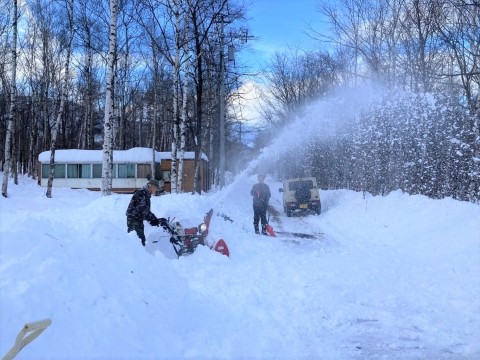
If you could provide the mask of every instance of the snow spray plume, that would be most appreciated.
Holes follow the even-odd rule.
[[[218,199],[218,203],[229,196],[236,189],[238,184],[261,170],[268,173],[272,166],[277,164],[277,159],[301,147],[306,147],[314,140],[328,139],[342,134],[355,123],[361,113],[377,102],[381,101],[382,96],[386,91],[381,85],[367,84],[353,88],[340,88],[326,98],[312,102],[299,112],[295,118],[290,121],[269,146],[262,149],[259,156],[248,164],[247,168],[240,173],[231,184],[227,187],[222,195],[222,199]]]
[[[382,95],[386,91],[377,85],[369,84],[354,88],[340,89],[336,90],[332,95],[327,98],[315,101],[306,106],[285,127],[269,146],[262,149],[260,156],[249,164],[247,168],[247,173],[251,174],[258,168],[268,169],[269,165],[276,164],[276,159],[293,151],[298,149],[307,147],[314,141],[319,141],[338,136],[342,134],[353,125],[358,118],[361,112],[367,109],[373,104],[381,100]]]

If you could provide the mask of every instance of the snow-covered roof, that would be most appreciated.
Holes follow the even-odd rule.
[[[90,150],[69,149],[65,150],[55,150],[55,162],[60,163],[101,163],[103,159],[103,150]],[[113,162],[132,163],[146,163],[152,161],[152,149],[150,148],[137,147],[127,150],[113,150]],[[155,151],[155,160],[167,160],[171,159],[171,152],[161,152]],[[50,160],[51,151],[45,151],[40,153],[38,159],[42,163],[49,162]],[[194,159],[195,154],[192,150],[184,153],[184,159]],[[208,159],[203,152],[201,158],[208,161]]]

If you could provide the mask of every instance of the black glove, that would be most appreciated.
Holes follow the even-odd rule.
[[[160,224],[160,220],[162,220],[157,218],[152,220],[151,219],[150,224],[152,226],[159,226]]]
[[[163,218],[158,218],[157,221],[158,219],[159,223],[162,227],[167,225],[168,223],[167,219]]]

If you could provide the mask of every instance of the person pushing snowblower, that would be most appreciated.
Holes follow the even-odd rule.
[[[143,246],[146,246],[146,240],[144,232],[144,226],[143,221],[148,221],[150,225],[155,226],[165,225],[168,221],[164,218],[157,218],[150,210],[151,203],[150,201],[151,195],[156,193],[159,188],[159,182],[153,178],[143,187],[135,192],[130,202],[126,212],[127,220],[127,232],[135,231],[140,239]]]
[[[259,228],[259,222],[261,222],[263,235],[268,235],[266,229],[268,223],[266,215],[269,200],[271,196],[270,189],[268,185],[264,183],[265,178],[265,174],[258,174],[258,182],[251,189],[250,193],[253,197],[254,222],[253,220],[255,233],[258,234],[260,233]]]

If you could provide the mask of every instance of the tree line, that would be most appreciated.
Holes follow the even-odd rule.
[[[2,142],[0,157],[4,174],[4,189],[2,193],[6,195],[6,177],[10,172],[16,178],[18,173],[36,176],[37,158],[40,152],[57,148],[104,149],[104,179],[108,179],[109,158],[113,149],[125,150],[134,147],[150,147],[160,151],[172,151],[172,191],[182,191],[183,151],[195,151],[197,160],[204,152],[209,157],[213,179],[218,179],[218,155],[214,150],[219,147],[219,83],[224,80],[227,102],[241,82],[240,69],[225,69],[225,79],[220,79],[221,67],[227,68],[227,62],[221,59],[227,45],[240,51],[244,42],[241,36],[230,36],[244,33],[239,24],[244,17],[244,9],[233,1],[221,0],[112,0],[106,1],[74,0],[1,0],[0,29],[0,135]],[[231,121],[227,116],[227,137],[232,130]],[[109,188],[106,182],[102,187]]]
[[[4,173],[2,192],[5,196],[7,172],[36,175],[37,157],[41,151],[58,148],[104,149],[104,177],[107,181],[111,150],[142,146],[172,152],[172,191],[182,191],[182,154],[184,150],[207,153],[213,178],[219,184],[220,156],[220,92],[223,83],[228,107],[243,79],[242,69],[227,69],[224,50],[227,44],[240,51],[245,39],[239,26],[248,9],[232,1],[222,0],[114,0],[93,2],[88,0],[0,0],[0,92],[0,159]],[[397,189],[438,198],[447,196],[479,202],[480,172],[480,65],[480,1],[474,0],[317,0],[318,17],[328,23],[328,31],[310,26],[306,31],[319,42],[316,50],[293,49],[275,54],[264,74],[264,106],[262,114],[268,126],[256,141],[259,149],[313,102],[328,98],[339,88],[354,89],[364,82],[382,83],[384,91],[376,100],[356,111],[344,111],[335,127],[336,133],[313,137],[301,147],[280,158],[276,168],[280,177],[307,174],[317,176],[322,188],[349,188],[383,194]],[[226,111],[227,154],[241,153],[245,148],[234,136],[237,118]],[[321,120],[319,115],[309,117],[312,123]],[[226,69],[225,83],[220,75]]]
[[[309,35],[318,40],[318,49],[306,51],[294,48],[275,54],[265,77],[264,109],[263,113],[268,125],[264,138],[258,140],[262,144],[268,143],[270,137],[305,111],[306,106],[315,101],[325,101],[340,89],[355,89],[359,84],[380,82],[382,91],[371,95],[376,99],[365,106],[349,111],[342,109],[355,101],[361,94],[350,91],[332,112],[343,113],[335,127],[335,135],[327,131],[321,136],[315,136],[279,159],[276,168],[279,176],[314,175],[319,179],[320,186],[325,189],[346,188],[384,194],[399,189],[412,194],[423,194],[433,198],[451,197],[474,202],[480,202],[480,2],[476,0],[317,0],[317,11],[330,27],[328,31],[308,28]],[[320,112],[306,114],[308,121],[320,123],[331,114]]]

